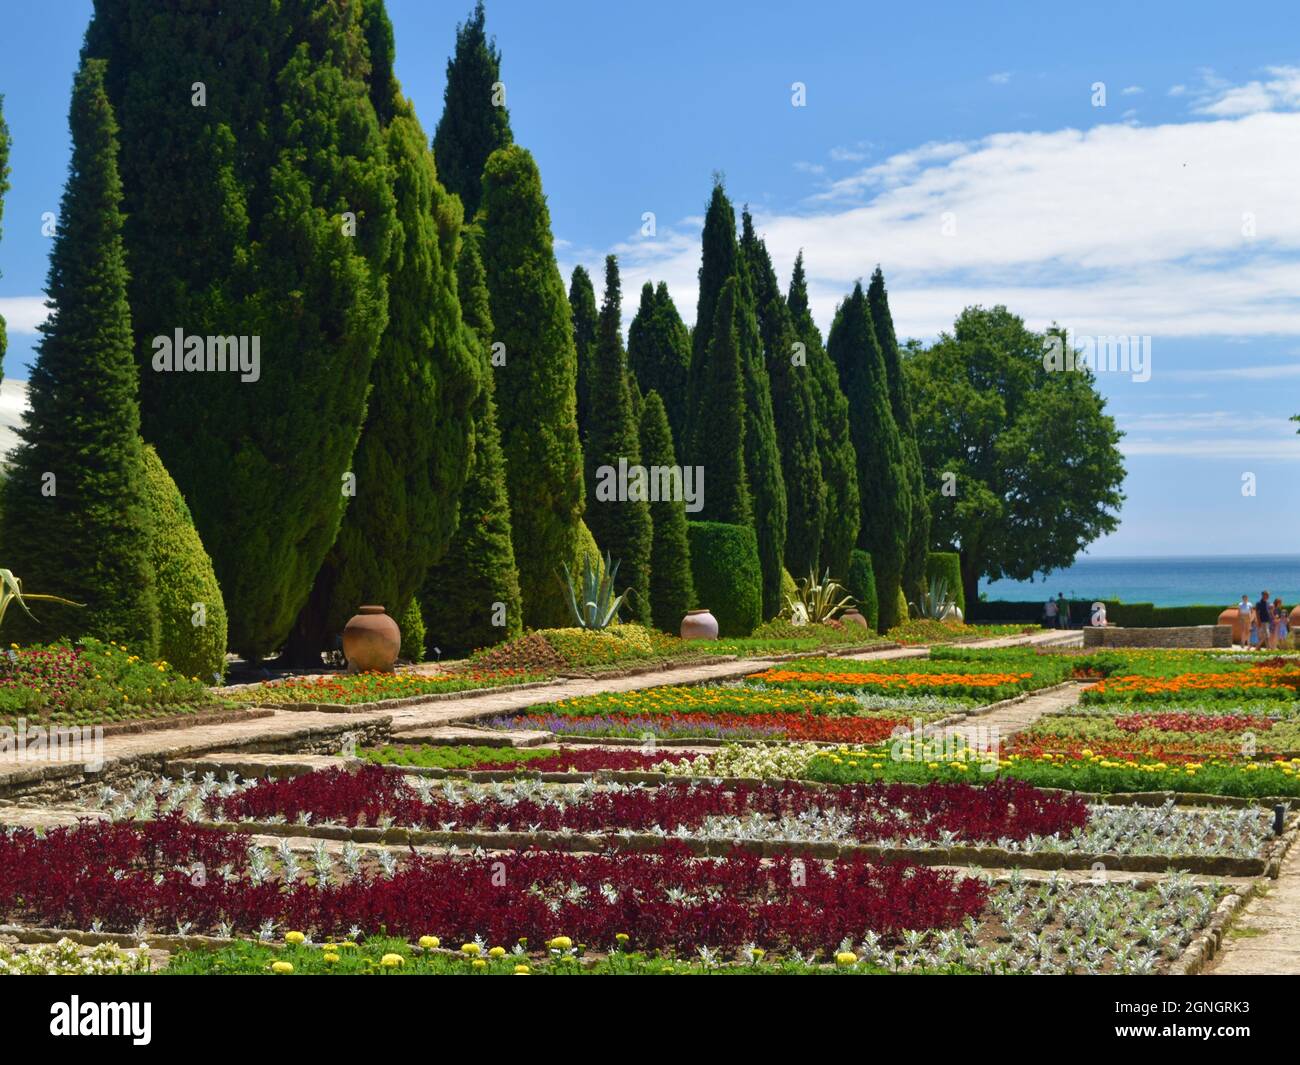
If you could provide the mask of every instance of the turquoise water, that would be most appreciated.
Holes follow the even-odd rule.
[[[1159,606],[1236,603],[1244,591],[1254,603],[1263,589],[1291,604],[1300,603],[1300,555],[1244,556],[1167,557],[1080,559],[1072,566],[1031,583],[1005,580],[980,582],[980,589],[991,600],[1041,600],[1062,592],[1070,599],[1117,599],[1127,602],[1151,602]]]

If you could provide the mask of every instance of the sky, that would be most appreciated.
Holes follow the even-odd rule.
[[[804,249],[815,316],[825,332],[840,298],[881,264],[899,336],[933,340],[969,304],[1004,304],[1037,329],[1055,322],[1078,336],[1141,336],[1149,372],[1100,372],[1097,383],[1122,431],[1127,476],[1120,528],[1088,549],[1093,557],[1294,552],[1300,520],[1300,440],[1289,417],[1300,410],[1300,53],[1290,4],[1130,3],[877,4],[854,0],[807,0],[803,3],[659,0],[650,6],[567,0],[488,0],[488,31],[497,38],[514,136],[538,158],[563,272],[582,262],[599,279],[604,255],[619,254],[628,318],[643,280],[666,280],[685,321],[694,321],[701,222],[715,172],[722,172],[732,201],[749,204],[785,284],[797,250]],[[0,312],[9,322],[5,377],[23,380],[34,354],[50,240],[42,234],[42,213],[57,211],[69,153],[65,112],[81,38],[90,16],[89,0],[0,1],[0,92],[13,139],[0,249]],[[388,0],[398,48],[397,74],[431,137],[441,111],[446,61],[473,0]],[[1065,431],[1047,445],[1069,454]]]

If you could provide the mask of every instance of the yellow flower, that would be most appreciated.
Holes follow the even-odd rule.
[[[276,961],[271,965],[271,969],[274,973],[281,974],[290,974],[295,970],[291,963],[284,961]]]
[[[514,975],[526,975],[530,973],[530,967],[526,964],[517,964],[514,968]]]
[[[357,949],[357,944],[352,941],[345,941],[339,944],[339,949]]]
[[[548,941],[547,945],[550,949],[557,950],[569,950],[572,946],[572,940],[566,936],[558,936]]]
[[[468,956],[475,956],[479,954],[481,949],[477,943],[466,943],[460,948],[462,953]]]
[[[380,961],[381,966],[388,968],[393,968],[400,967],[404,964],[404,960],[401,955],[394,953],[388,953],[383,955]]]
[[[844,967],[854,965],[858,960],[857,955],[850,951],[845,951],[835,954],[835,961],[838,966]]]
[[[285,942],[290,944],[299,945],[305,942],[305,934],[299,931],[291,931],[285,934]]]
[[[503,957],[506,953],[505,948],[500,946],[495,946],[490,949],[488,953],[490,957],[495,958]]]
[[[421,937],[418,942],[420,947],[427,950],[436,949],[440,944],[438,937],[426,935]]]
[[[331,965],[337,963],[340,959],[340,955],[331,951],[323,954],[322,959],[325,963]]]
[[[487,961],[481,958],[475,958],[472,963],[472,967],[476,969],[481,969],[487,966]]]

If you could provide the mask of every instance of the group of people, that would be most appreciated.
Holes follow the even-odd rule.
[[[1275,649],[1287,638],[1289,631],[1288,611],[1280,598],[1270,599],[1270,594],[1266,589],[1253,606],[1244,592],[1238,605],[1239,630],[1243,632],[1248,629],[1248,640],[1250,645]]]

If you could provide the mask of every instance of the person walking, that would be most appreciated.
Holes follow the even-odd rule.
[[[1071,628],[1070,617],[1070,607],[1063,594],[1058,592],[1057,602],[1058,614],[1060,621],[1060,627],[1067,629]]]
[[[1238,606],[1238,622],[1233,632],[1241,638],[1237,641],[1244,647],[1251,646],[1254,629],[1254,609],[1249,600],[1247,593],[1243,593]]]
[[[1269,600],[1270,593],[1265,589],[1255,606],[1256,620],[1256,627],[1258,635],[1258,645],[1262,648],[1266,646],[1271,649],[1275,648],[1273,629],[1273,616],[1271,604]]]
[[[1059,628],[1059,609],[1057,603],[1049,596],[1044,605],[1044,626],[1050,629],[1054,629]]]

